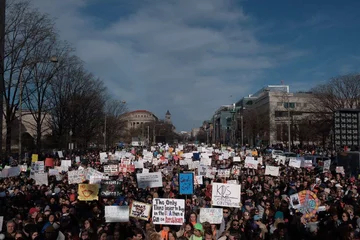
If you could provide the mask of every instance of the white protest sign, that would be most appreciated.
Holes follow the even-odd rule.
[[[85,180],[84,171],[82,170],[79,170],[75,171],[69,171],[68,174],[68,183],[71,184],[77,184],[81,183]]]
[[[148,221],[147,220],[149,219],[150,215],[151,208],[151,204],[143,203],[144,202],[133,201],[130,207],[130,217],[131,217]]]
[[[3,222],[4,217],[2,216],[0,216],[0,232],[2,232]]]
[[[241,158],[240,160],[240,157],[233,157],[233,162],[240,162]]]
[[[255,158],[253,157],[246,157],[245,162],[244,168],[255,169],[257,169],[258,165],[258,161],[253,159]]]
[[[331,161],[332,160],[325,160],[324,163],[323,168],[323,172],[325,172],[330,171]]]
[[[137,180],[138,188],[145,188],[149,187],[151,188],[162,187],[163,185],[161,172],[157,172],[153,173],[139,173],[135,176],[137,176]]]
[[[296,157],[290,157],[289,164],[290,167],[299,168],[301,167],[301,159],[297,159]]]
[[[231,184],[213,183],[212,186],[212,196],[213,206],[235,207],[240,207],[241,197],[241,185]]]
[[[64,156],[63,157],[63,152],[62,151],[58,151],[58,154],[59,158],[63,158]]]
[[[266,166],[265,173],[265,175],[275,176],[275,177],[279,176],[279,167],[275,166]]]
[[[153,201],[153,205],[152,218],[153,224],[175,225],[181,225],[184,223],[185,205],[185,200],[183,199],[174,199],[158,198],[154,198]]]
[[[200,223],[208,222],[211,224],[220,224],[222,223],[223,215],[223,209],[221,208],[200,208]]]
[[[107,223],[112,222],[128,222],[129,220],[129,206],[105,206],[105,219]]]
[[[118,166],[117,164],[112,164],[110,165],[105,165],[104,168],[104,173],[111,175],[117,175],[119,173]]]
[[[41,186],[42,185],[46,185],[47,187],[48,183],[48,173],[35,173],[34,175],[34,179],[36,182],[36,184]]]

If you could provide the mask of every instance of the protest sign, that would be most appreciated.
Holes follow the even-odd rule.
[[[69,171],[68,174],[68,183],[71,184],[77,184],[81,183],[85,180],[84,171],[82,170],[78,170],[74,171]]]
[[[149,219],[150,215],[151,208],[151,204],[143,203],[144,202],[133,201],[130,207],[130,217],[131,217],[144,220],[146,221]]]
[[[105,219],[107,223],[112,222],[128,222],[129,220],[129,206],[105,206]]]
[[[161,172],[157,172],[153,173],[139,173],[135,176],[137,176],[137,180],[138,188],[145,188],[149,187],[151,188],[162,187],[163,185]]]
[[[153,205],[152,218],[153,224],[175,225],[182,225],[184,221],[185,205],[185,200],[181,199],[174,199],[158,198],[154,198],[153,201]]]
[[[99,189],[97,184],[79,184],[78,189],[78,199],[81,201],[89,201],[98,200],[98,195]]]
[[[240,207],[241,197],[241,185],[231,184],[213,183],[212,186],[212,198],[213,204],[211,204],[215,206],[234,207]]]
[[[265,171],[265,175],[275,176],[275,177],[279,176],[279,167],[275,166],[271,166],[267,165]]]
[[[35,180],[37,185],[46,185],[47,187],[48,183],[48,173],[35,173],[34,176],[34,180]]]
[[[32,162],[37,162],[38,160],[38,154],[32,154]]]
[[[192,195],[194,191],[194,178],[193,173],[179,173],[179,193],[185,195]]]
[[[118,170],[118,165],[116,164],[112,164],[110,165],[105,165],[104,168],[104,173],[108,174],[109,175],[118,175],[119,171]]]
[[[200,223],[208,222],[211,224],[220,224],[222,223],[223,215],[223,209],[221,208],[200,208]]]
[[[121,195],[122,187],[122,181],[112,180],[102,180],[101,183],[101,188],[100,195],[104,197],[117,197]]]

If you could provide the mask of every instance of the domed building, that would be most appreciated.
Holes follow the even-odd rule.
[[[123,118],[127,123],[127,128],[130,129],[141,127],[144,123],[154,122],[158,121],[158,119],[152,112],[145,110],[134,110],[136,111],[129,112],[125,114],[124,114]]]

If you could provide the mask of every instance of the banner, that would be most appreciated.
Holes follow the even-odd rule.
[[[152,218],[153,224],[175,225],[182,225],[184,222],[185,204],[185,200],[181,199],[174,199],[158,198],[154,198],[153,201],[153,205]]]
[[[179,173],[179,194],[186,195],[192,195],[194,192],[194,178],[193,173]]]
[[[213,201],[212,205],[216,206],[233,207],[240,207],[241,197],[241,185],[231,184],[213,183],[212,186],[212,201]]]
[[[117,197],[121,195],[122,189],[122,181],[112,180],[102,180],[101,183],[101,188],[100,195],[103,197]]]
[[[220,224],[222,223],[223,215],[223,209],[221,208],[200,208],[200,223],[208,222],[211,224]]]
[[[130,207],[130,217],[131,217],[143,220],[148,221],[149,217],[150,217],[151,205],[152,204],[142,203],[144,202],[133,201]]]
[[[129,220],[129,206],[105,206],[105,219],[107,223],[112,222],[128,222]]]
[[[148,187],[151,188],[162,187],[163,185],[161,172],[156,172],[154,173],[139,173],[135,176],[137,176],[137,180],[138,188],[143,188],[143,189]]]
[[[97,184],[79,184],[78,189],[78,199],[81,201],[89,201],[98,200],[98,195],[99,189]]]

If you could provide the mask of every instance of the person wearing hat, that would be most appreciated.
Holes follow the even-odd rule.
[[[204,231],[203,227],[201,223],[196,223],[194,227],[194,233],[190,236],[189,240],[201,240],[203,239],[203,235]]]

